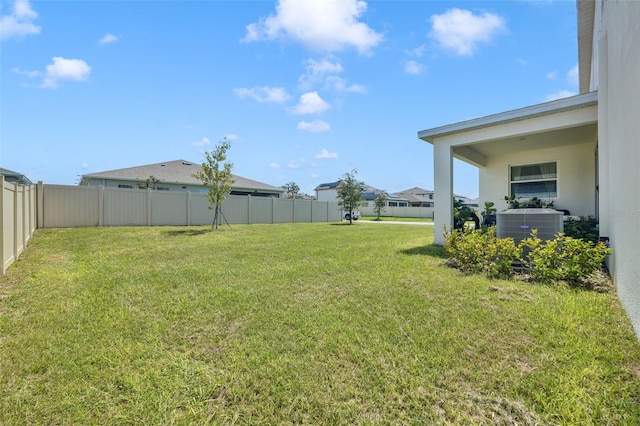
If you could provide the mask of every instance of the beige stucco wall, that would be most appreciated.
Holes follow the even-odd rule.
[[[558,197],[553,199],[555,208],[569,210],[572,215],[596,215],[595,176],[595,141],[588,143],[564,146],[550,149],[512,153],[487,158],[487,166],[479,169],[479,206],[482,210],[485,201],[493,201],[500,212],[508,207],[503,197],[509,194],[509,166],[557,161],[557,173]]]
[[[640,1],[606,1],[595,6],[602,7],[602,28],[599,41],[599,65],[598,88],[601,108],[599,116],[600,182],[601,191],[607,191],[607,197],[601,200],[600,213],[601,231],[607,232],[615,254],[610,264],[619,296],[631,319],[637,333],[640,337],[640,166],[640,77],[640,56],[637,51],[640,44],[640,33],[637,26],[640,21]]]

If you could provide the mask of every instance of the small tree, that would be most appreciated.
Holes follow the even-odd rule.
[[[383,211],[385,210],[388,197],[385,191],[383,191],[375,198],[374,203],[374,211],[375,211],[377,215],[377,219],[375,220],[380,220],[380,216]]]
[[[293,181],[281,186],[281,188],[283,188],[285,192],[285,198],[298,198],[298,195],[300,190],[299,186]]]
[[[353,213],[359,206],[361,202],[361,195],[362,189],[365,183],[356,179],[357,172],[355,169],[350,172],[344,174],[337,187],[337,196],[339,201],[338,204],[345,210],[349,212],[349,224],[353,224]]]
[[[211,151],[205,151],[206,161],[202,163],[202,169],[191,176],[203,182],[208,189],[207,198],[210,204],[209,209],[214,211],[214,216],[212,226],[212,230],[218,228],[222,204],[231,191],[231,186],[235,181],[231,172],[234,164],[226,162],[227,158],[226,153],[230,146],[229,141],[225,138]]]

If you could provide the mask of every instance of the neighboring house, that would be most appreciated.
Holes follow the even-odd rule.
[[[434,190],[428,190],[418,187],[407,189],[394,194],[408,201],[410,207],[427,207],[434,208]],[[453,194],[454,198],[462,203],[471,207],[478,207],[478,199],[471,199],[465,196]]]
[[[340,181],[325,183],[320,184],[315,188],[316,198],[317,201],[337,201],[338,199],[337,187]]]
[[[371,186],[366,185],[361,194],[363,201],[367,207],[375,207],[375,201],[381,194],[385,193],[387,197],[387,200],[384,207],[406,207],[409,205],[409,201],[405,198],[397,194],[391,193],[387,193],[384,191]]]
[[[479,167],[479,204],[492,200],[500,211],[506,209],[505,194],[526,198],[537,197],[559,209],[569,210],[572,215],[594,215],[599,219],[601,237],[608,239],[614,252],[608,263],[620,298],[633,322],[636,331],[640,336],[640,245],[640,197],[636,196],[640,182],[640,144],[638,140],[640,133],[640,56],[637,51],[640,41],[640,2],[611,0],[598,1],[580,0],[577,4],[580,95],[484,117],[420,131],[419,138],[432,144],[434,149],[435,207],[435,244],[443,244],[443,228],[452,226],[453,157]]]
[[[318,185],[315,189],[317,201],[325,201],[338,202],[338,197],[337,188],[341,180],[329,183],[325,183]],[[368,185],[365,185],[361,193],[363,202],[369,207],[373,207],[373,201],[384,191]],[[404,207],[408,206],[408,200],[400,195],[387,193],[387,197],[388,197],[386,205],[388,207]]]
[[[177,191],[186,191],[200,193],[207,193],[206,189],[201,181],[192,176],[202,168],[200,164],[183,160],[165,162],[121,169],[88,174],[82,176],[79,185],[134,189],[143,189],[150,185],[156,190]],[[232,186],[231,195],[247,195],[265,197],[282,197],[283,189],[239,176],[233,175],[235,182]],[[154,178],[153,183],[150,177]]]
[[[0,168],[0,176],[4,176],[4,180],[7,182],[20,184],[25,185],[31,185],[32,183],[26,176],[20,173],[9,170],[4,168]]]
[[[409,189],[397,192],[396,194],[408,200],[409,206],[414,207],[434,207],[434,191],[424,189],[419,187],[415,187]]]

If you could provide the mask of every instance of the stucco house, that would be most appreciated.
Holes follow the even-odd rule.
[[[489,201],[495,202],[499,211],[506,208],[504,195],[513,195],[529,198],[535,196],[547,202],[553,201],[555,208],[570,211],[571,215],[594,215],[599,220],[601,237],[607,238],[614,252],[608,263],[620,298],[634,325],[636,332],[640,334],[640,250],[640,199],[637,195],[640,182],[640,170],[637,165],[640,159],[640,56],[637,51],[640,41],[640,2],[617,0],[577,0],[580,95],[420,131],[417,137],[432,144],[434,152],[435,244],[443,244],[443,227],[452,227],[453,157],[479,168],[479,204]]]
[[[82,175],[79,185],[112,187],[117,188],[136,189],[145,188],[151,177],[155,179],[152,183],[155,190],[178,191],[186,191],[206,194],[207,190],[199,180],[192,175],[201,169],[201,164],[183,160],[165,162],[113,170]],[[283,193],[283,189],[233,174],[235,182],[232,186],[231,195],[245,195],[281,198]]]

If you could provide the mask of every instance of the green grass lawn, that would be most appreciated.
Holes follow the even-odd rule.
[[[409,222],[433,222],[433,218],[421,218],[399,217],[389,217],[381,216],[379,220],[382,221],[386,221]],[[361,216],[360,220],[378,220],[377,216]]]
[[[433,227],[384,227],[361,223],[354,224],[238,225],[211,233],[207,227],[101,228],[38,230],[24,255],[0,279],[0,425],[226,424],[505,424],[640,424],[640,346],[615,295],[463,275],[445,266],[442,249],[432,246]]]

